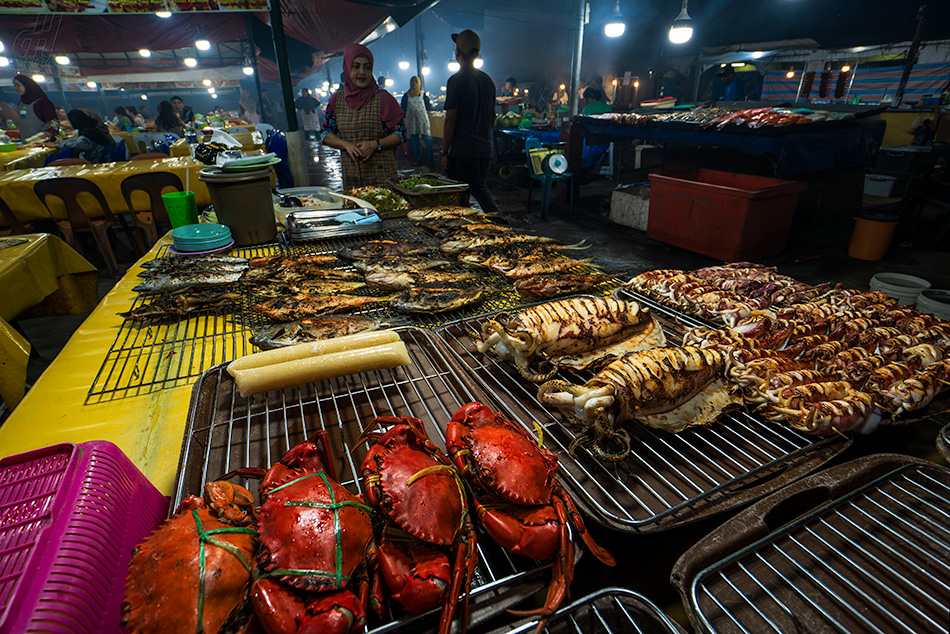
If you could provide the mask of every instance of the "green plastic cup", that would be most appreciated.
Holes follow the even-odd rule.
[[[161,194],[169,220],[173,228],[199,223],[198,222],[197,210],[194,192],[172,192]]]

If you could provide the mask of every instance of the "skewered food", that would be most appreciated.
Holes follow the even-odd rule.
[[[575,293],[587,290],[598,284],[610,279],[609,275],[595,274],[588,275],[563,273],[561,274],[543,274],[530,276],[519,279],[515,284],[516,290],[525,297],[543,299],[549,299],[563,295]]]
[[[232,306],[240,302],[241,298],[240,294],[226,290],[218,290],[199,293],[180,293],[161,295],[152,300],[149,304],[145,304],[118,315],[133,321],[142,321],[184,317],[195,312],[208,311],[213,309]]]
[[[431,284],[455,283],[476,278],[475,274],[464,272],[422,270],[418,271],[380,271],[368,273],[365,278],[367,284],[372,287],[384,290],[404,290],[418,285]]]
[[[725,408],[739,405],[740,399],[730,393],[724,377],[725,357],[717,351],[687,347],[683,348],[658,348],[627,354],[612,363],[581,387],[557,379],[543,384],[538,393],[538,400],[557,407],[571,420],[585,426],[585,431],[574,444],[592,443],[592,452],[602,460],[622,460],[629,451],[629,436],[624,430],[615,428],[617,424],[634,419],[651,427],[677,433],[691,425],[707,424],[715,420]]]
[[[588,297],[576,297],[546,303],[524,309],[512,316],[502,313],[484,323],[477,349],[482,353],[490,352],[502,360],[513,362],[521,375],[528,380],[539,382],[549,379],[560,367],[584,369],[610,358],[635,350],[639,350],[666,345],[666,340],[662,329],[648,310],[635,303],[610,298]]]
[[[254,333],[249,341],[261,349],[267,350],[320,340],[329,339],[396,326],[404,323],[395,320],[373,319],[359,315],[337,315],[283,323],[264,327]]]
[[[392,298],[390,305],[396,310],[408,313],[439,313],[454,310],[482,301],[486,290],[482,287],[455,283],[429,283],[415,286],[406,290]]]
[[[308,295],[302,294],[289,297],[284,297],[270,300],[254,305],[254,310],[272,319],[279,321],[289,321],[347,311],[377,303],[386,302],[388,298],[348,295],[344,294],[328,295]]]

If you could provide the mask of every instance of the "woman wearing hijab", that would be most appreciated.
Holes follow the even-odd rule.
[[[310,89],[301,89],[301,95],[294,103],[306,137],[315,136],[319,134],[321,128],[320,117],[320,101],[313,97]]]
[[[78,158],[83,158],[94,163],[99,163],[103,150],[114,143],[114,139],[110,135],[108,129],[99,116],[87,109],[73,109],[67,115],[70,123],[77,132],[76,136],[68,138],[61,143],[61,147],[72,149]]]
[[[420,152],[420,141],[424,146],[427,159],[427,164],[431,165],[434,161],[431,143],[429,113],[432,109],[429,97],[421,92],[421,82],[419,76],[413,76],[410,81],[410,90],[404,94],[401,105],[406,117],[406,125],[410,154],[415,165],[421,165],[423,161]]]
[[[156,131],[160,133],[171,133],[176,134],[179,138],[184,136],[184,124],[174,109],[170,101],[164,100],[159,103],[158,109],[158,113],[154,121]]]
[[[242,88],[241,93],[241,98],[239,101],[240,111],[239,115],[249,123],[253,124],[262,123],[258,109],[257,101],[253,97],[247,88]]]
[[[18,73],[13,79],[13,83],[15,90],[20,97],[17,126],[19,130],[21,140],[25,140],[39,133],[45,133],[50,138],[54,138],[58,127],[58,121],[54,105],[39,85],[32,78]]]
[[[373,76],[373,55],[364,45],[352,44],[344,51],[344,86],[329,98],[324,120],[322,134],[324,144],[341,150],[344,189],[382,184],[390,177],[396,177],[395,149],[406,140],[404,113],[392,95],[379,87]]]

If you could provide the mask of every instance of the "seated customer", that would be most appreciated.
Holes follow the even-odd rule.
[[[73,129],[77,131],[76,136],[68,138],[61,142],[60,147],[72,149],[78,158],[83,158],[94,163],[99,163],[103,150],[115,143],[110,135],[107,127],[97,115],[88,109],[74,109],[68,113],[67,117]]]
[[[171,101],[161,101],[158,108],[158,113],[154,121],[156,131],[160,133],[172,133],[180,137],[184,136],[184,124],[174,109]]]
[[[603,94],[599,89],[588,87],[584,93],[585,105],[581,113],[583,115],[588,115],[612,112],[612,108],[608,104],[603,101]]]

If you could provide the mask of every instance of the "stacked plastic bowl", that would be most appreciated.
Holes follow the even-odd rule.
[[[173,229],[171,233],[174,249],[179,252],[186,253],[204,253],[226,248],[234,243],[230,228],[221,224],[193,224],[183,226]]]

